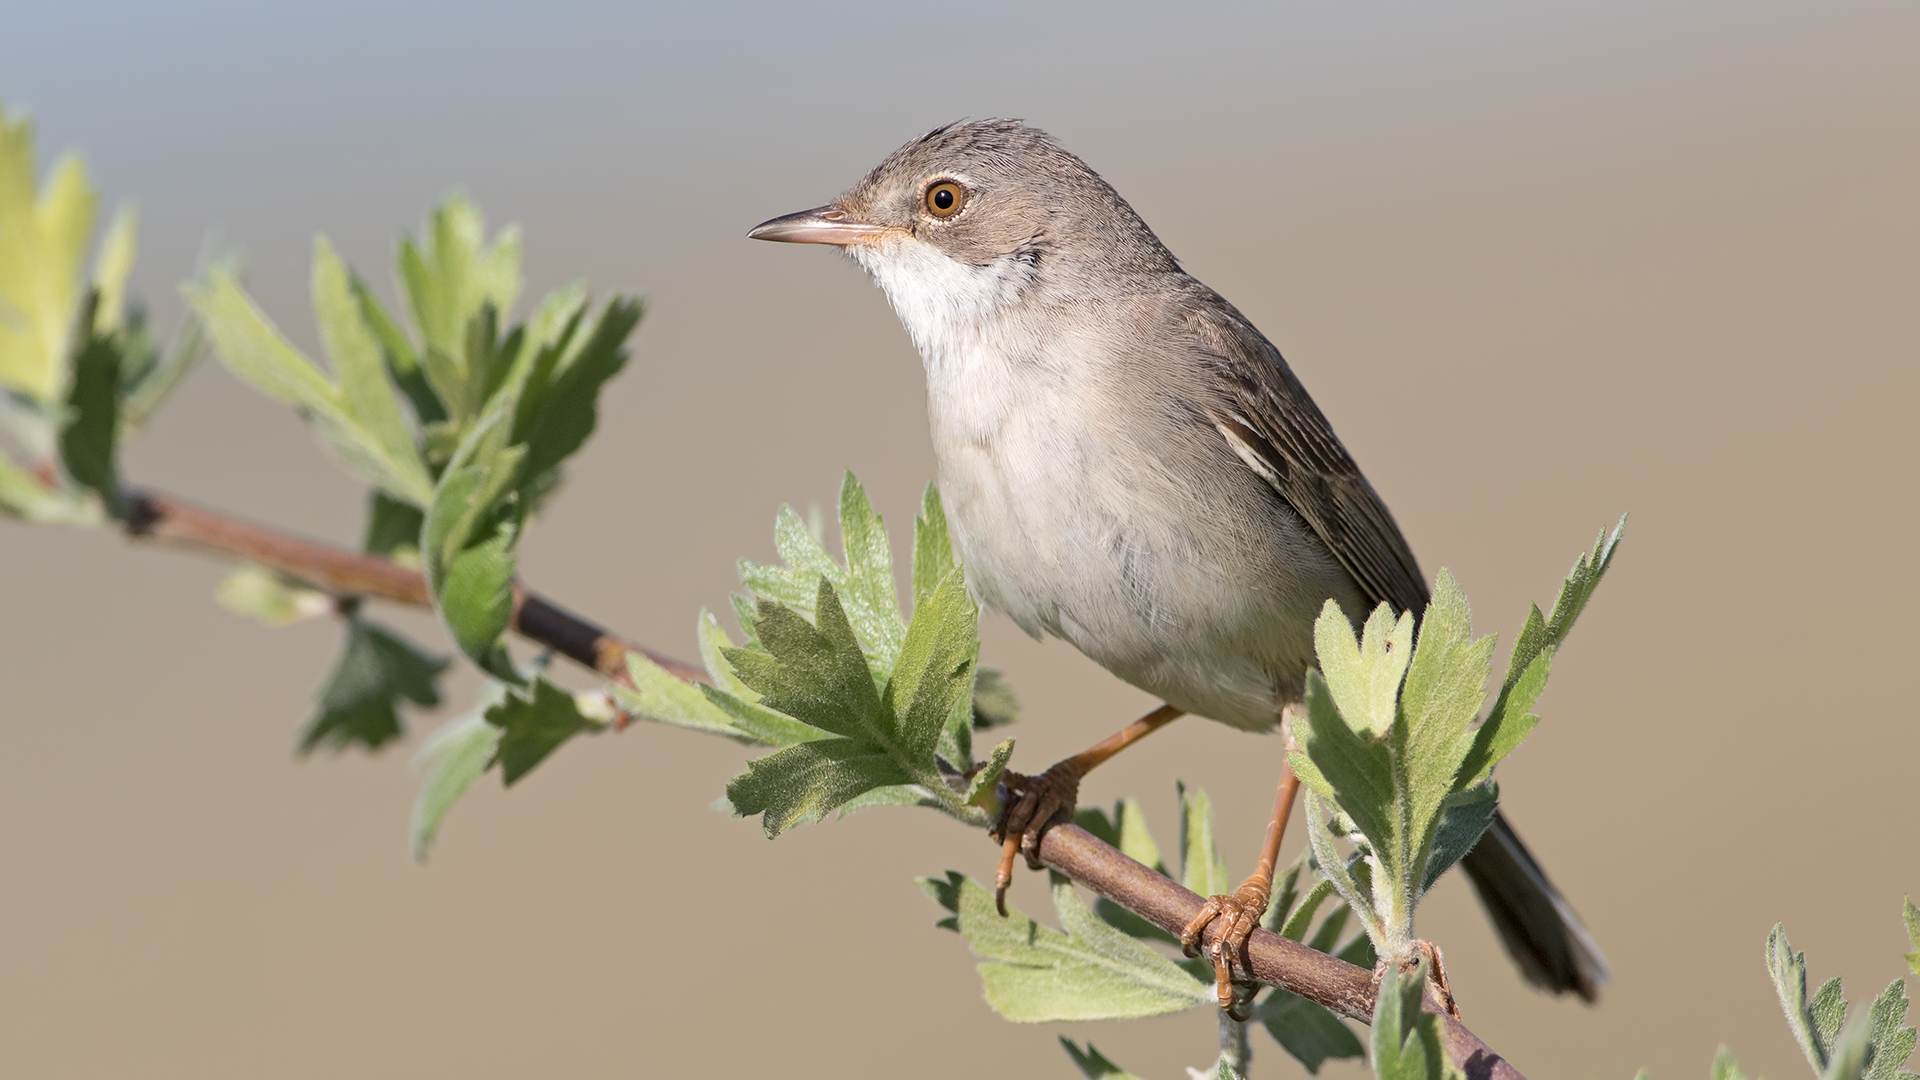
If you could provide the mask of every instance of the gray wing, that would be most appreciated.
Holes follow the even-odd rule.
[[[1430,595],[1416,561],[1393,518],[1276,348],[1225,301],[1211,294],[1193,316],[1203,344],[1203,362],[1215,367],[1215,384],[1227,388],[1210,418],[1238,454],[1307,522],[1361,588],[1371,606],[1388,601],[1396,611],[1423,612]]]

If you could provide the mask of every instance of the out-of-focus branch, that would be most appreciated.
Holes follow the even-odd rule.
[[[1203,907],[1204,899],[1073,825],[1059,822],[1043,833],[1038,853],[1040,861],[1177,936]],[[1370,1023],[1377,990],[1373,973],[1279,935],[1256,928],[1249,942],[1252,974],[1263,983],[1281,987],[1350,1018]],[[1435,1002],[1430,993],[1424,1007],[1437,1015],[1448,1055],[1472,1080],[1525,1080],[1520,1073]],[[1224,921],[1216,920],[1208,926],[1204,941],[1209,946]]]
[[[340,597],[375,597],[419,607],[432,602],[422,573],[386,559],[296,537],[200,508],[165,494],[131,490],[125,495],[128,508],[125,531],[136,539],[164,541],[222,557],[253,562]],[[625,654],[637,651],[679,678],[708,681],[704,669],[623,639],[516,583],[514,616],[510,626],[515,632],[610,678],[625,679]]]

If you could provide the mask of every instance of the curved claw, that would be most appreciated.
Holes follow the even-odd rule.
[[[1244,1023],[1251,1015],[1250,1009],[1243,1014],[1243,1009],[1251,1005],[1253,994],[1242,996],[1234,982],[1233,962],[1238,959],[1243,970],[1251,971],[1250,936],[1265,910],[1269,897],[1267,884],[1257,877],[1248,879],[1232,896],[1211,895],[1201,910],[1182,931],[1181,942],[1185,956],[1199,956],[1199,946],[1207,926],[1219,918],[1226,922],[1208,950],[1215,970],[1217,1001],[1233,1020]]]
[[[1030,777],[1011,772],[1003,773],[1002,783],[1008,791],[1000,818],[988,835],[1002,844],[1002,854],[996,869],[996,907],[1001,917],[1006,917],[1005,895],[1011,883],[1015,852],[1024,853],[1030,869],[1043,869],[1038,857],[1039,842],[1046,828],[1061,814],[1070,816],[1076,803],[1081,771],[1071,758],[1054,765],[1038,776]]]

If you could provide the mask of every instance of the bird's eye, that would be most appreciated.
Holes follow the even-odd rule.
[[[967,190],[958,183],[950,180],[937,182],[927,189],[925,202],[928,212],[936,218],[950,218],[960,210],[967,198]]]

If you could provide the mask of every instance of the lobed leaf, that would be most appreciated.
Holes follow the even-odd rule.
[[[398,706],[404,700],[423,707],[438,706],[440,699],[437,683],[450,661],[424,652],[390,630],[355,616],[345,620],[341,650],[318,693],[315,711],[301,734],[297,751],[304,756],[323,746],[336,751],[357,745],[374,751],[402,735]]]
[[[748,763],[747,772],[735,777],[727,786],[727,798],[740,816],[761,816],[764,830],[769,839],[798,824],[816,820],[873,789],[911,783],[915,780],[883,748],[846,737],[832,737],[795,745]]]
[[[501,731],[495,757],[501,768],[504,783],[510,787],[572,736],[602,726],[582,713],[573,695],[561,689],[542,677],[537,677],[528,689],[508,689],[498,702],[484,711],[485,721]]]
[[[1005,919],[998,915],[990,892],[964,876],[950,871],[946,880],[920,879],[921,888],[955,916],[952,925],[986,962],[979,966],[988,1002],[1000,1015],[1017,1022],[1117,1019],[1156,1015],[1214,1003],[1211,983],[1196,979],[1159,953],[1099,920],[1080,902],[1067,878],[1052,874],[1054,905],[1063,930],[1041,926],[1013,909]]]

